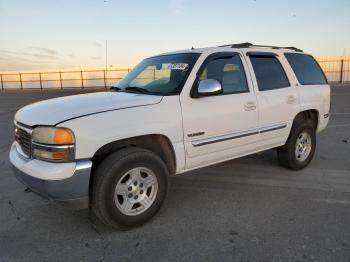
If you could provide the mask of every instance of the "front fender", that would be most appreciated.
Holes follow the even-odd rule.
[[[167,96],[159,104],[136,107],[89,115],[60,123],[59,126],[70,128],[74,132],[76,139],[76,159],[91,159],[98,149],[109,143],[128,138],[152,134],[160,134],[166,136],[173,145],[179,169],[185,163],[184,156],[182,121],[181,110],[178,96]]]

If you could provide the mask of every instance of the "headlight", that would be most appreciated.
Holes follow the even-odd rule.
[[[33,157],[40,159],[54,161],[69,161],[74,160],[75,146],[75,139],[74,134],[71,130],[66,128],[46,127],[38,127],[33,130],[32,136],[33,142],[32,141],[33,147]]]
[[[33,131],[32,135],[35,142],[46,144],[55,145],[65,145],[74,144],[75,140],[74,135],[72,131],[66,128],[44,127],[38,127],[33,130]]]

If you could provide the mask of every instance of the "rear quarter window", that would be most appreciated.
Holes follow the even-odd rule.
[[[294,53],[284,53],[285,56],[296,76],[298,80],[301,85],[318,85],[327,84],[327,80],[320,66],[312,56],[304,54]]]

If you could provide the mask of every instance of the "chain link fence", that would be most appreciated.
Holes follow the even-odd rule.
[[[316,59],[322,68],[326,75],[329,82],[332,83],[349,83],[350,81],[350,56],[334,56],[330,57],[316,57]]]
[[[1,90],[14,89],[53,89],[76,88],[105,88],[107,89],[113,85],[119,80],[123,78],[131,69],[110,69],[108,70],[89,70],[67,71],[30,72],[0,73],[0,85]],[[335,56],[331,57],[315,57],[324,71],[330,83],[346,83],[350,82],[350,56]]]
[[[58,71],[38,72],[6,73],[0,73],[0,87],[2,90],[13,89],[53,89],[76,88],[108,88],[124,77],[131,69],[111,69],[109,70],[91,70],[69,71]]]

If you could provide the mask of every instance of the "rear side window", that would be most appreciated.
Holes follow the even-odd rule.
[[[300,84],[305,85],[310,85],[327,84],[327,81],[322,70],[318,64],[312,56],[303,54],[295,53],[285,53],[285,56],[292,68]]]
[[[284,70],[282,66],[276,57],[272,56],[249,56],[254,70],[258,85],[259,91],[271,90],[290,86],[288,79]]]

